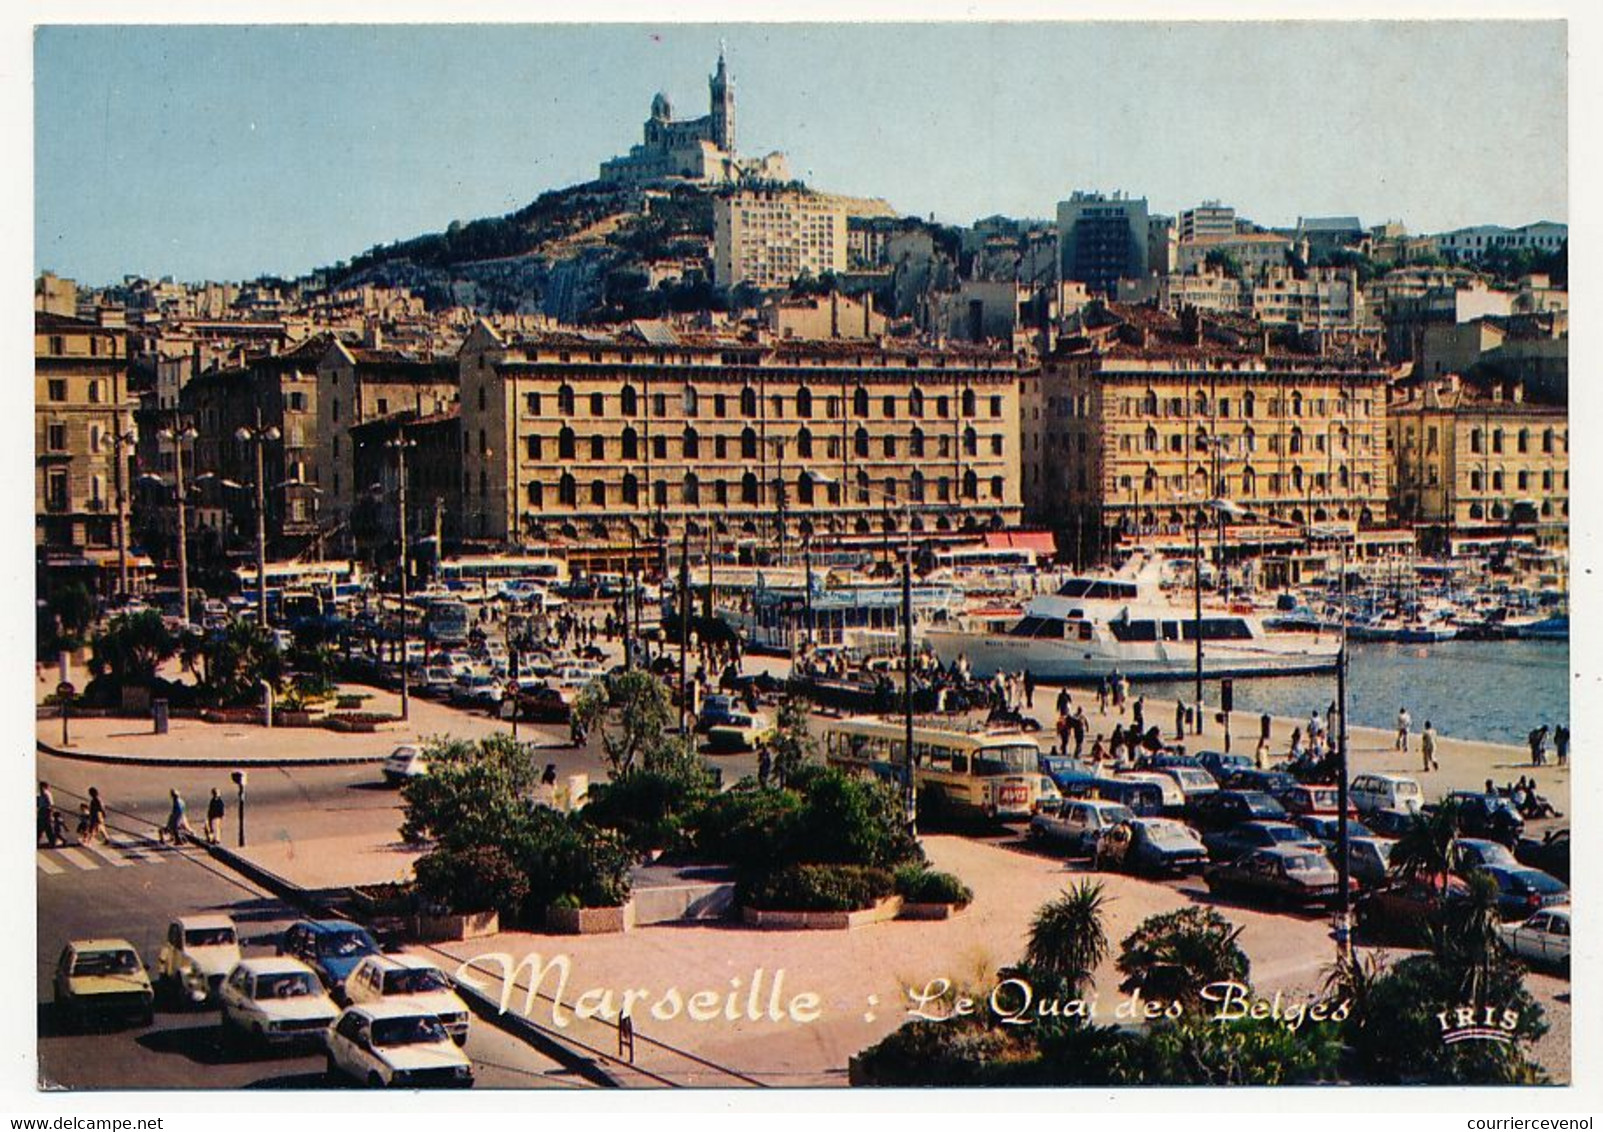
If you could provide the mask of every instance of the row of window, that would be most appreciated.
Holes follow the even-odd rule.
[[[1555,452],[1555,440],[1561,443],[1565,452],[1569,451],[1568,429],[1558,433],[1550,427],[1543,430],[1540,437],[1541,450],[1545,455]],[[1519,453],[1527,453],[1531,450],[1532,438],[1530,429],[1520,428],[1515,435],[1515,450]],[[1490,429],[1490,449],[1492,454],[1502,454],[1505,450],[1505,431],[1500,428]],[[1482,453],[1486,443],[1486,437],[1481,428],[1472,428],[1470,432],[1470,449],[1472,453]],[[1410,427],[1407,431],[1408,444],[1412,445],[1414,430]]]
[[[1162,477],[1150,469],[1138,482],[1134,476],[1126,475],[1119,477],[1118,484],[1120,491],[1134,494],[1138,489],[1142,496],[1154,496],[1162,489],[1174,493],[1187,491],[1189,477],[1193,490],[1200,496],[1212,494],[1222,498],[1254,497],[1262,485],[1269,495],[1276,495],[1286,488],[1295,493],[1311,490],[1321,492],[1329,490],[1332,478],[1327,472],[1305,473],[1301,467],[1293,467],[1289,473],[1269,473],[1265,476],[1250,468],[1243,469],[1239,477],[1239,496],[1233,491],[1231,475],[1218,476],[1210,492],[1206,472],[1178,473]],[[1373,486],[1373,474],[1369,472],[1353,473],[1343,465],[1338,468],[1334,480],[1338,491],[1351,491],[1355,484],[1360,491],[1370,491]],[[1083,476],[1080,487],[1084,489]]]
[[[877,446],[866,429],[859,427],[851,438],[850,449],[855,458],[872,458],[876,447],[883,458],[935,456],[948,459],[953,455],[954,438],[942,432],[931,446],[922,430],[916,429],[906,438],[888,434],[880,437]],[[587,458],[596,461],[608,460],[609,437],[599,434],[591,436],[582,446],[574,430],[564,426],[555,439],[555,458],[562,460],[577,459],[580,449],[587,451]],[[758,460],[761,443],[756,431],[748,428],[737,439],[718,434],[711,438],[710,451],[712,459],[730,459],[731,439],[735,439],[740,460]],[[843,440],[837,435],[826,436],[821,447],[810,430],[803,428],[794,437],[795,457],[841,459]],[[617,457],[626,460],[642,459],[647,447],[634,428],[626,428],[616,440]],[[687,427],[676,440],[681,459],[701,459],[704,455],[704,445],[698,431]],[[524,457],[530,460],[546,460],[549,438],[537,434],[523,437]],[[981,444],[979,434],[970,427],[956,443],[965,456],[979,457]],[[651,438],[651,459],[669,460],[669,437],[658,435]],[[985,442],[990,456],[1001,457],[1005,450],[1005,438],[1001,433],[989,436]],[[769,436],[769,443],[776,448],[776,457],[783,459],[789,438]],[[479,430],[479,454],[489,454],[487,430]]]
[[[1127,397],[1120,399],[1120,415],[1162,418],[1205,416],[1231,417],[1234,406],[1242,419],[1259,417],[1260,404],[1258,396],[1250,391],[1242,395],[1233,407],[1231,398],[1220,396],[1216,403],[1200,390],[1190,401],[1181,395],[1161,400],[1155,391],[1149,390],[1143,398]],[[1275,417],[1372,416],[1373,399],[1311,398],[1294,391],[1288,397],[1276,396],[1265,398],[1262,407],[1266,416]],[[1048,413],[1063,417],[1084,416],[1089,414],[1089,400],[1085,396],[1048,399]]]
[[[1504,470],[1493,470],[1488,478],[1480,469],[1470,471],[1469,486],[1471,491],[1483,491],[1489,479],[1492,491],[1504,491],[1507,483]],[[1527,470],[1519,470],[1515,476],[1516,489],[1521,491],[1530,490],[1536,481],[1535,475]],[[1549,491],[1554,490],[1555,474],[1552,470],[1544,470],[1541,474],[1540,479],[1542,490]],[[1567,492],[1569,488],[1569,473],[1566,469],[1561,474],[1562,489]],[[1432,466],[1430,482],[1436,484],[1436,469]]]
[[[776,393],[768,396],[769,418],[785,418],[787,406],[793,407],[795,418],[810,419],[821,409],[826,417],[839,418],[843,401],[839,395],[818,396],[804,386],[792,396]],[[905,397],[907,416],[921,418],[931,411],[939,418],[950,418],[954,399],[943,393],[929,398],[917,387]],[[630,385],[625,385],[616,395],[619,416],[639,416],[646,397]],[[555,393],[556,416],[567,418],[576,417],[580,398],[571,386],[564,384]],[[685,386],[677,398],[679,415],[686,417],[699,416],[702,397],[693,386]],[[747,386],[738,395],[738,416],[743,419],[755,419],[759,415],[760,397],[756,390]],[[861,386],[851,396],[851,415],[864,419],[871,415],[873,397]],[[979,397],[973,390],[964,390],[956,399],[961,417],[979,416]],[[585,396],[589,416],[607,416],[607,404],[613,395],[597,391]],[[542,416],[547,402],[543,391],[531,391],[524,395],[524,408],[527,415]],[[880,415],[887,420],[897,418],[902,397],[884,394],[880,399]],[[649,395],[651,415],[659,418],[668,416],[670,395],[660,392]],[[731,396],[719,393],[711,396],[713,417],[722,419],[729,415]],[[990,394],[987,407],[990,418],[999,419],[1004,415],[1004,396]],[[487,386],[479,386],[478,409],[487,410],[488,401]]]
[[[1300,428],[1294,426],[1283,442],[1280,435],[1272,434],[1267,437],[1267,450],[1276,454],[1283,449],[1290,454],[1302,454],[1305,450],[1320,453],[1328,450],[1346,452],[1352,451],[1350,435],[1344,427],[1339,427],[1328,437],[1322,431],[1307,439]],[[1186,450],[1187,433],[1169,433],[1165,443],[1158,430],[1150,425],[1140,439],[1125,434],[1120,437],[1119,452],[1135,451],[1180,453]],[[1205,429],[1199,429],[1194,438],[1194,451],[1207,452],[1216,444],[1221,444],[1226,451],[1237,449],[1236,440],[1241,442],[1238,451],[1259,452],[1259,437],[1250,427],[1238,437],[1210,437]],[[1362,451],[1373,451],[1374,438],[1366,432],[1358,437],[1358,448]]]
[[[730,504],[732,497],[741,505],[769,506],[784,493],[801,506],[841,505],[843,493],[840,484],[818,484],[804,473],[791,483],[777,479],[770,484],[771,501],[764,501],[761,481],[749,472],[737,483],[719,478],[704,484],[697,475],[688,472],[677,485],[676,498],[670,501],[670,483],[660,478],[650,483],[652,505],[713,503],[721,506]],[[907,502],[952,502],[954,486],[963,500],[979,500],[983,481],[971,470],[957,480],[945,475],[928,480],[916,469],[905,483]],[[615,501],[624,506],[639,506],[643,497],[640,477],[628,472],[616,486],[598,478],[590,482],[585,492],[589,506],[605,506]],[[864,474],[844,493],[863,506],[887,500],[893,503],[902,499],[903,484],[893,476],[874,483]],[[556,483],[555,503],[560,506],[578,506],[581,486],[573,475],[564,473]],[[538,509],[547,504],[547,483],[532,480],[525,486],[525,502]],[[1005,480],[1000,475],[989,479],[989,499],[1002,500],[1005,496]],[[479,484],[480,496],[488,494],[488,478],[481,472]]]
[[[66,403],[69,399],[69,386],[66,378],[53,378],[46,381],[46,401],[56,403]],[[106,403],[106,382],[101,379],[90,379],[87,384],[87,401],[91,404]]]

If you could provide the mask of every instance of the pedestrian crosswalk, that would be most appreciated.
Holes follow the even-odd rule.
[[[93,841],[80,844],[38,848],[36,855],[37,870],[43,876],[51,877],[78,872],[89,872],[104,868],[117,869],[140,865],[162,865],[173,854],[181,852],[178,846],[159,844],[156,840],[117,834],[103,844]]]

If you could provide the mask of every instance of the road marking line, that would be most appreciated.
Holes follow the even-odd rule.
[[[64,869],[49,858],[42,854],[37,857],[37,863],[38,869],[48,875],[57,875],[66,871]]]
[[[91,842],[87,842],[82,845],[82,848],[92,853],[102,861],[114,867],[127,867],[133,864],[132,860],[120,854],[110,852],[108,847],[104,847]]]
[[[68,848],[59,849],[58,856],[84,871],[93,871],[100,868],[95,862],[76,849]]]

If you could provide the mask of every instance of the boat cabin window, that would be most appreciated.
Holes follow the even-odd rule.
[[[1057,592],[1060,597],[1082,597],[1092,600],[1135,600],[1138,596],[1138,587],[1133,583],[1075,578],[1066,581]]]
[[[1157,640],[1157,623],[1150,620],[1124,620],[1111,621],[1109,626],[1116,640],[1123,642],[1153,642]]]
[[[1171,621],[1165,621],[1163,624],[1163,639],[1167,641],[1179,640],[1178,623]]]
[[[1252,635],[1248,624],[1240,618],[1205,618],[1201,620],[1202,640],[1250,640]],[[1182,633],[1185,640],[1196,640],[1196,621],[1181,622]]]
[[[1009,635],[1030,638],[1043,638],[1058,639],[1063,636],[1063,622],[1052,618],[1044,618],[1036,616],[1025,616],[1009,631]]]

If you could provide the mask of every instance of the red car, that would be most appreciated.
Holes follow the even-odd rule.
[[[1336,816],[1339,811],[1338,803],[1339,795],[1337,786],[1307,785],[1290,786],[1275,796],[1290,816]],[[1358,812],[1349,798],[1348,815],[1350,820],[1358,820]]]
[[[1411,945],[1422,945],[1432,922],[1446,905],[1468,898],[1469,886],[1457,876],[1439,876],[1422,876],[1412,881],[1396,883],[1372,890],[1363,897],[1357,907],[1358,923],[1361,930],[1375,938],[1391,940]]]

